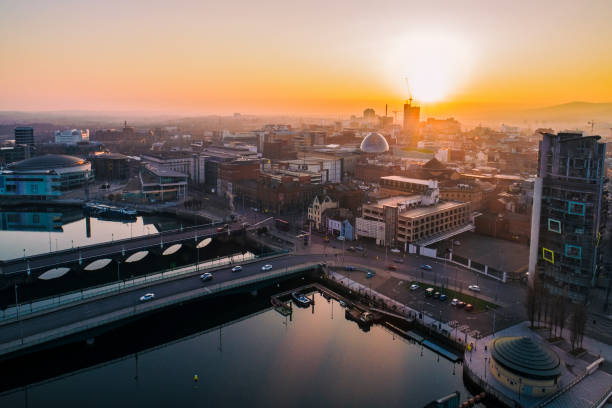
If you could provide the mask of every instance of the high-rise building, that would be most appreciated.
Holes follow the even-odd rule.
[[[403,138],[405,143],[416,145],[418,133],[420,117],[420,106],[412,106],[412,99],[409,99],[404,105],[403,128]]]
[[[34,128],[25,126],[21,127],[22,126],[14,128],[15,144],[31,145],[30,146],[34,145]]]
[[[606,145],[599,142],[600,136],[584,136],[580,133],[563,132],[557,134],[543,133],[539,148],[538,173],[534,186],[529,267],[529,282],[532,286],[536,276],[551,293],[561,295],[566,293],[569,298],[576,302],[586,302],[589,297],[589,290],[596,285],[602,263],[601,236],[600,230],[605,227],[605,215],[602,211],[603,188],[606,179],[605,172],[605,159]]]
[[[54,132],[55,142],[57,144],[62,144],[73,145],[85,142],[89,142],[89,129],[82,130],[72,129],[73,130],[56,131]]]

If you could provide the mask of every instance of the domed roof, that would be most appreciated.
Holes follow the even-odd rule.
[[[554,351],[528,337],[502,337],[493,340],[491,343],[491,354],[493,359],[502,366],[518,375],[534,379],[551,378],[561,375],[559,358]]]
[[[371,132],[364,138],[360,146],[361,151],[368,153],[383,153],[388,151],[389,147],[388,143],[384,137],[379,133],[375,132]]]
[[[13,163],[6,166],[11,170],[21,171],[38,170],[47,170],[57,168],[69,167],[81,165],[87,162],[83,159],[75,156],[66,155],[46,154],[48,155],[39,156]]]

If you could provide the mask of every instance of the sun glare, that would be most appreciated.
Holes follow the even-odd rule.
[[[448,34],[436,34],[423,32],[407,35],[390,48],[389,67],[389,75],[395,89],[401,87],[402,96],[406,98],[411,96],[418,101],[427,103],[438,102],[443,100],[456,91],[466,82],[469,71],[469,66],[472,61],[473,57],[468,43]]]

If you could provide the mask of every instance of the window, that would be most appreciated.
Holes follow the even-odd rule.
[[[568,204],[568,214],[584,216],[585,212],[585,207],[584,203],[575,202],[573,201],[569,201]]]
[[[558,220],[553,219],[549,218],[548,221],[548,230],[557,233],[561,234],[561,222]]]
[[[544,260],[553,264],[554,264],[554,251],[551,250],[546,248],[542,248],[542,255]]]
[[[30,188],[31,193],[38,193],[38,185],[36,184],[32,184],[31,183]]]
[[[572,245],[566,244],[565,247],[565,256],[568,257],[576,259],[581,259],[581,247],[579,246]]]

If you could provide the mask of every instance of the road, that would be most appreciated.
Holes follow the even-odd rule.
[[[15,321],[2,326],[0,330],[0,345],[20,338],[54,329],[98,316],[105,315],[124,308],[140,304],[139,297],[146,293],[155,293],[155,298],[152,302],[160,301],[160,299],[192,290],[225,282],[242,277],[251,276],[262,273],[261,267],[268,263],[272,264],[274,270],[301,264],[312,261],[312,257],[299,255],[285,255],[271,259],[265,259],[261,261],[245,264],[242,271],[233,273],[230,266],[213,272],[213,280],[206,282],[202,282],[198,274],[184,277],[176,280],[164,281],[145,287],[133,289],[107,297],[96,299],[67,308],[24,319],[19,322]]]

